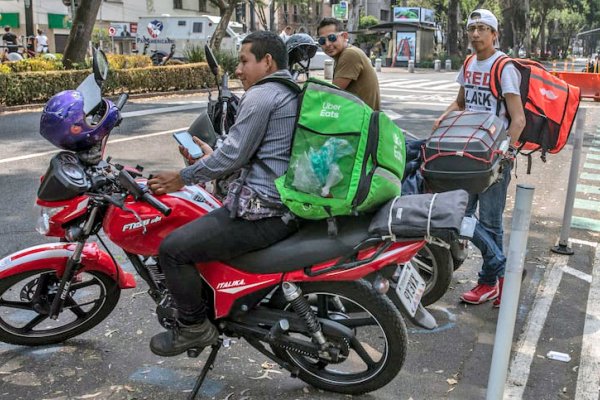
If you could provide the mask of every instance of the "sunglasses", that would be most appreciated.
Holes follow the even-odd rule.
[[[325,45],[327,40],[332,43],[333,43],[336,41],[339,34],[340,33],[333,33],[326,36],[322,36],[317,39],[318,43],[322,46]]]

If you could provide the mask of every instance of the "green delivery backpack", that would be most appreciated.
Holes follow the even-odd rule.
[[[365,211],[371,211],[396,196],[400,195],[402,178],[405,164],[405,141],[403,132],[383,113],[373,110],[357,97],[326,82],[311,78],[305,84],[299,99],[299,112],[292,145],[290,163],[286,174],[276,179],[275,183],[283,202],[292,213],[302,218],[316,220],[345,215],[353,215]]]

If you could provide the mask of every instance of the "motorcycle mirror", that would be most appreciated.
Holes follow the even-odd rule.
[[[95,49],[93,55],[93,67],[94,77],[100,86],[107,78],[109,70],[109,66],[107,58],[104,52],[99,49]]]
[[[215,76],[218,76],[219,66],[214,55],[212,51],[208,45],[205,45],[205,54],[207,62],[209,65],[210,69]]]

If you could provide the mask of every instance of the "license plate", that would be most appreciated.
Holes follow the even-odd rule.
[[[396,289],[396,293],[411,316],[414,317],[425,289],[426,283],[414,267],[409,262],[402,267],[402,269]]]

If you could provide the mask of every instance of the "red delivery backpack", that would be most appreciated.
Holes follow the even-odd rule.
[[[492,66],[490,74],[493,78],[490,82],[490,88],[492,95],[503,101],[500,80],[504,67],[511,62],[521,74],[520,92],[526,120],[526,125],[517,144],[520,151],[526,150],[529,161],[527,172],[530,173],[531,161],[531,152],[541,150],[541,159],[545,162],[547,153],[558,153],[565,145],[570,134],[580,103],[580,88],[569,84],[553,75],[542,65],[535,61],[527,59],[513,59],[507,56],[500,56]],[[465,60],[464,66],[465,70],[475,54]],[[498,101],[497,116],[500,110],[500,103]]]

